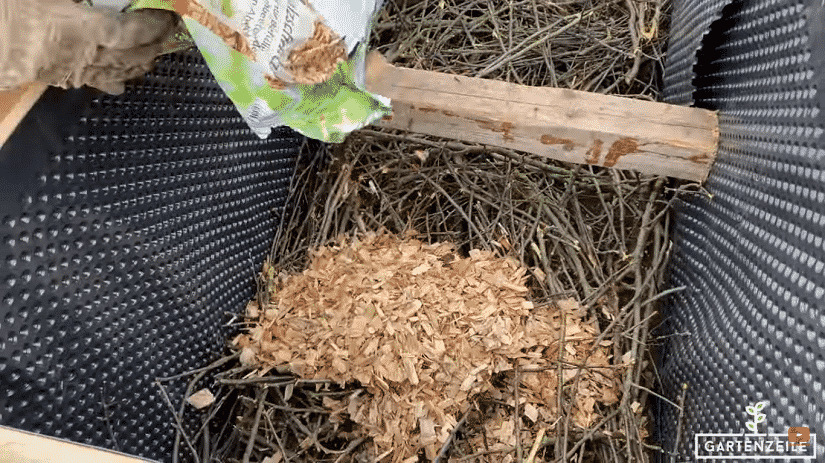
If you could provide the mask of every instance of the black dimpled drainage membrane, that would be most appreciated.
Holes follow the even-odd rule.
[[[48,90],[0,152],[0,424],[114,449],[131,454],[168,462],[174,436],[171,416],[152,381],[204,365],[220,355],[228,334],[227,313],[238,313],[254,292],[253,272],[260,266],[274,236],[279,210],[286,196],[302,138],[287,128],[276,129],[267,141],[258,139],[246,126],[196,53],[163,57],[155,71],[117,98],[86,91]],[[172,399],[178,404],[183,390],[170,388]]]
[[[766,400],[765,419],[757,431],[787,435],[789,426],[806,426],[817,435],[816,461],[825,461],[825,236],[825,52],[825,13],[821,0],[803,1],[758,0],[731,3],[707,31],[695,31],[672,44],[685,44],[705,34],[691,79],[680,67],[669,69],[672,101],[681,102],[686,94],[680,89],[695,88],[690,99],[696,106],[719,110],[721,138],[718,157],[705,186],[712,196],[700,195],[681,204],[676,219],[670,286],[687,288],[671,298],[663,309],[664,324],[660,334],[666,335],[658,367],[664,396],[676,402],[682,383],[688,383],[677,456],[657,453],[657,461],[694,461],[696,433],[748,433],[746,405]],[[659,400],[654,408],[655,436],[665,451],[674,451],[679,417],[676,408]],[[716,2],[688,1],[675,8],[712,9]],[[680,18],[676,30],[689,30],[687,17]],[[677,48],[671,52],[676,56],[687,52]]]
[[[692,80],[695,76],[693,67],[696,63],[697,55],[701,53],[702,40],[711,23],[720,18],[722,8],[735,0],[673,0],[673,7],[670,34],[666,59],[666,72],[664,78],[664,97],[672,104],[689,105],[693,103],[692,95],[695,89]]]

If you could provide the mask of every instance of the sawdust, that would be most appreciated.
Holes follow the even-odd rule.
[[[256,375],[288,370],[305,379],[330,379],[342,385],[358,381],[367,392],[339,399],[323,398],[334,422],[342,422],[347,418],[359,424],[364,435],[371,437],[379,454],[390,452],[394,463],[415,458],[421,448],[432,461],[464,413],[481,400],[513,404],[517,396],[525,416],[534,423],[552,431],[559,416],[558,404],[559,378],[566,385],[573,384],[579,365],[583,364],[572,415],[573,424],[585,429],[599,418],[597,404],[610,405],[619,400],[619,376],[625,367],[609,354],[610,340],[594,347],[599,325],[572,299],[557,300],[555,304],[536,306],[528,299],[527,271],[511,258],[501,258],[488,251],[472,250],[469,257],[459,256],[450,243],[427,244],[410,237],[400,240],[389,236],[369,234],[362,241],[346,242],[316,250],[307,269],[300,274],[283,277],[270,301],[260,306],[253,300],[246,311],[256,324],[233,341],[247,364],[257,365]],[[498,408],[482,422],[490,449],[515,445],[515,419]],[[513,377],[518,363],[520,387],[515,395]],[[482,449],[481,435],[469,438]]]
[[[301,44],[296,46],[290,51],[285,68],[291,75],[296,83],[307,85],[322,83],[330,78],[334,72],[338,63],[346,60],[347,56],[343,40],[333,31],[321,21],[316,21],[313,36]]]

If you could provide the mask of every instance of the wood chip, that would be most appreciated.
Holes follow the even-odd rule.
[[[215,399],[214,395],[207,389],[202,389],[192,394],[188,399],[187,397],[187,402],[191,405],[196,409],[201,409],[206,407],[214,403]]]
[[[346,60],[347,56],[343,40],[321,21],[316,21],[312,38],[293,48],[290,52],[284,67],[292,76],[296,83],[309,85],[321,83],[329,79],[334,72],[338,63]]]
[[[527,403],[524,407],[524,413],[532,422],[536,422],[538,419],[538,414],[539,416],[538,410],[533,404]]]
[[[593,367],[608,366],[608,346],[594,346],[595,333],[584,309],[572,298],[538,306],[527,299],[527,270],[488,251],[472,250],[468,259],[458,254],[449,243],[426,244],[411,237],[401,241],[385,235],[368,235],[364,240],[317,249],[306,271],[278,281],[277,299],[257,310],[257,325],[236,340],[243,362],[256,362],[261,371],[287,367],[305,379],[327,379],[342,385],[357,380],[368,393],[324,402],[333,414],[346,414],[372,437],[378,455],[389,451],[394,463],[414,458],[421,449],[428,455],[438,452],[472,399],[483,392],[504,401],[513,401],[512,390],[500,392],[492,384],[494,374],[513,374],[515,361],[534,371],[521,374],[520,397],[525,415],[535,423],[544,422],[549,430],[558,417],[557,402],[559,349],[564,348],[564,360]],[[597,420],[596,405],[618,402],[620,368],[583,369],[573,411],[574,425],[583,427]],[[515,444],[512,415],[491,419],[485,424],[493,446]],[[564,383],[574,380],[578,368],[563,369]],[[563,327],[566,338],[563,347],[558,343]]]
[[[256,362],[256,356],[255,352],[252,348],[246,347],[242,349],[239,360],[244,365],[254,365]]]

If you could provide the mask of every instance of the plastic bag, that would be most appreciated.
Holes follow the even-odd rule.
[[[161,8],[174,10],[183,16],[186,25],[216,79],[254,132],[262,138],[267,137],[273,127],[287,125],[309,137],[329,142],[342,142],[349,132],[367,125],[391,113],[389,99],[368,93],[365,88],[365,65],[368,36],[372,18],[380,6],[380,0],[240,0],[137,0],[132,8]]]

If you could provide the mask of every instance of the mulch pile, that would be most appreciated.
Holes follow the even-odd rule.
[[[610,365],[608,348],[613,342],[602,338],[594,349],[599,330],[595,319],[585,320],[587,313],[571,298],[536,307],[527,297],[527,270],[511,258],[496,257],[491,251],[474,250],[464,258],[447,243],[426,244],[416,239],[399,240],[388,236],[368,235],[363,239],[322,248],[313,254],[308,270],[286,278],[270,301],[262,306],[252,302],[246,311],[257,325],[234,340],[244,362],[257,368],[253,375],[263,376],[283,365],[302,379],[328,379],[342,387],[357,381],[367,393],[323,400],[333,422],[354,421],[374,445],[374,455],[393,454],[389,461],[416,461],[421,448],[429,460],[434,459],[463,415],[479,406],[473,403],[483,396],[513,405],[517,397],[512,382],[517,367],[521,375],[520,403],[531,422],[552,431],[558,416],[559,375],[570,384],[582,370],[573,411],[573,424],[584,429],[596,421],[595,404],[610,405],[616,403],[622,369]],[[515,446],[514,418],[508,415],[485,421],[489,451]],[[499,390],[492,383],[506,379],[510,386]],[[480,432],[475,447],[484,448]],[[531,439],[530,431],[525,428],[522,439]]]

